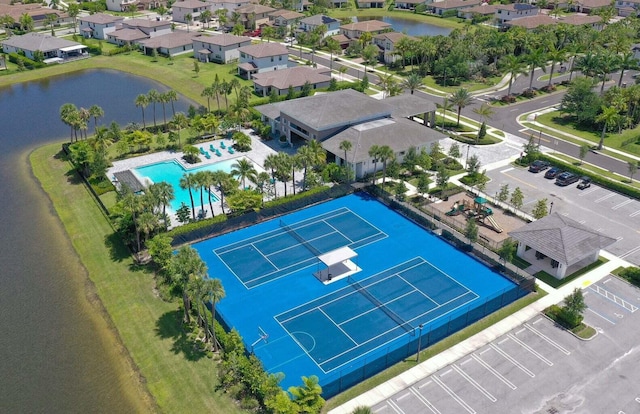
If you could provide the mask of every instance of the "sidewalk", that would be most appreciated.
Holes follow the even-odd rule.
[[[536,316],[547,307],[560,302],[575,289],[584,288],[596,282],[609,275],[611,271],[620,266],[630,266],[629,263],[603,250],[600,254],[610,261],[559,288],[555,289],[538,281],[538,285],[548,292],[546,296],[488,328],[412,368],[329,412],[331,414],[349,414],[358,406],[372,406],[381,402],[406,388],[482,347]]]

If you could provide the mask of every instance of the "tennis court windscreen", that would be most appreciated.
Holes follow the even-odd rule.
[[[404,320],[398,315],[387,307],[380,301],[374,296],[364,287],[354,279],[349,276],[348,280],[351,284],[358,292],[364,296],[373,304],[382,311],[393,320],[401,327],[407,332],[414,333],[414,328],[410,324]]]

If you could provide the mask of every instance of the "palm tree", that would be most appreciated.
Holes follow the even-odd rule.
[[[66,103],[61,106],[59,111],[61,120],[65,124],[70,126],[71,134],[70,138],[70,142],[73,142],[75,128],[74,127],[73,119],[78,110],[74,104],[70,103]]]
[[[89,113],[92,118],[93,116],[94,122],[94,134],[97,130],[97,119],[103,117],[104,115],[104,111],[100,106],[96,105],[92,105],[89,109]]]
[[[373,157],[374,166],[372,183],[375,184],[375,177],[377,170],[377,163],[379,159],[380,151],[380,146],[373,144],[370,148],[368,152],[368,154],[372,159]]]
[[[512,87],[513,81],[518,75],[524,73],[525,68],[523,62],[519,60],[519,59],[512,55],[507,55],[500,60],[503,62],[506,73],[510,74],[507,96],[510,96]]]
[[[266,39],[268,44],[269,42],[270,44],[270,39],[274,37],[275,33],[275,29],[273,27],[269,26],[265,26],[262,30],[261,35],[262,39]]]
[[[127,191],[122,199],[122,203],[124,208],[126,212],[130,214],[134,228],[137,244],[137,251],[139,252],[141,249],[139,229],[138,224],[137,215],[142,209],[142,202],[140,197],[135,194],[131,191]]]
[[[148,240],[149,236],[158,226],[158,220],[156,215],[149,211],[145,211],[140,214],[137,219],[137,224],[139,229],[145,236],[142,242],[146,242]],[[139,251],[141,246],[138,246]]]
[[[190,30],[190,25],[193,19],[193,17],[191,13],[186,13],[184,17],[187,27],[187,32],[191,31]]]
[[[386,177],[386,173],[387,163],[392,160],[395,159],[395,154],[389,146],[385,145],[379,148],[378,158],[382,161],[383,165],[383,186],[384,188]]]
[[[204,25],[205,23],[208,29],[209,27],[209,23],[211,19],[212,15],[212,12],[209,10],[204,10],[200,15],[200,20]]]
[[[207,101],[207,109],[209,113],[210,111],[210,98],[212,98],[216,93],[213,87],[205,87],[201,93],[201,97],[206,97]]]
[[[277,155],[277,162],[276,175],[280,181],[282,181],[284,185],[284,197],[288,196],[287,195],[287,183],[291,178],[291,172],[293,168],[293,161],[292,157],[288,154],[284,152],[279,152]]]
[[[168,90],[165,94],[166,97],[171,104],[172,111],[172,115],[175,116],[175,109],[174,102],[178,102],[178,96],[176,91],[174,90]]]
[[[607,75],[615,71],[618,67],[618,60],[617,56],[610,52],[606,52],[598,56],[597,72],[602,76],[602,82],[600,91],[601,95],[604,91],[604,86],[607,79]]]
[[[275,182],[276,178],[275,172],[277,168],[278,164],[278,157],[276,153],[272,153],[266,156],[264,161],[263,166],[266,170],[270,170],[271,174],[271,179],[274,185],[274,198],[277,197]]]
[[[212,217],[214,217],[214,213],[212,201],[212,189],[215,185],[215,176],[213,171],[208,171],[204,170],[206,171],[202,171],[202,181],[207,190],[208,196],[208,201],[211,211]]]
[[[422,78],[418,73],[414,72],[411,72],[403,82],[402,84],[403,88],[408,89],[409,89],[411,94],[413,95],[415,90],[419,88],[422,84]]]
[[[343,164],[344,164],[346,170],[348,164],[347,161],[347,152],[351,150],[353,145],[351,141],[344,140],[339,144],[339,149],[343,150],[344,152]],[[345,181],[348,181],[348,176],[349,178],[348,172],[346,172],[347,176],[347,180]]]
[[[76,33],[77,21],[77,16],[79,15],[80,11],[80,4],[78,3],[69,3],[69,5],[67,9],[67,13],[71,19],[72,17],[74,34]]]
[[[314,167],[323,165],[326,161],[326,152],[319,141],[314,139],[307,141],[306,146],[308,146],[312,155],[312,166]]]
[[[184,313],[184,322],[188,324],[190,320],[189,312],[190,302],[188,295],[188,285],[190,281],[196,278],[202,279],[206,276],[207,270],[206,264],[204,263],[195,249],[189,246],[182,246],[172,258],[169,266],[172,279],[174,283],[179,284],[182,290]]]
[[[473,97],[466,88],[460,88],[451,95],[449,99],[453,105],[457,106],[458,110],[457,111],[457,125],[459,128],[460,122],[461,110],[472,102]]]
[[[193,173],[185,173],[181,178],[179,183],[180,187],[184,190],[188,190],[190,198],[192,211],[192,215],[194,222],[196,219],[195,212],[195,208],[192,191],[196,185],[195,178]]]
[[[149,105],[150,101],[149,96],[144,94],[140,94],[136,97],[135,101],[135,105],[136,107],[140,107],[142,112],[143,128],[146,129],[145,112],[145,108]]]
[[[151,89],[148,93],[147,95],[149,103],[153,104],[153,114],[154,128],[157,128],[156,119],[156,105],[160,100],[160,93],[155,89]]]
[[[309,167],[313,166],[315,158],[313,151],[307,144],[299,149],[297,153],[298,159],[300,164],[303,169],[303,182],[302,186],[303,192],[307,187],[307,175]]]
[[[257,172],[253,165],[247,158],[241,158],[231,166],[231,175],[241,180],[243,188],[246,188],[246,179],[252,180],[256,178]]]
[[[480,116],[483,122],[486,122],[489,118],[490,120],[495,111],[494,110],[490,105],[486,103],[482,103],[481,106],[473,109],[473,112]]]
[[[166,109],[165,104],[170,102],[170,97],[165,93],[160,93],[158,99],[159,101],[162,105],[163,115],[163,119],[165,127],[165,129],[167,124],[166,115]]]
[[[205,280],[205,284],[204,288],[208,295],[211,306],[212,328],[212,332],[213,336],[212,338],[214,349],[216,352],[218,351],[217,340],[215,332],[215,324],[216,304],[225,297],[226,294],[224,288],[220,279],[213,279],[207,278]]]
[[[172,124],[177,130],[178,128],[178,146],[180,146],[181,130],[189,126],[189,120],[187,116],[183,113],[179,112],[175,114],[173,119]]]
[[[631,52],[627,52],[618,56],[618,66],[620,69],[620,76],[618,82],[618,87],[621,87],[622,82],[624,74],[626,70],[638,70],[638,59],[633,56],[635,55]]]
[[[214,80],[211,86],[212,93],[213,93],[216,99],[217,103],[218,113],[220,110],[220,95],[223,91],[222,84],[220,81],[218,74],[216,72]]]
[[[224,203],[225,195],[229,194],[236,190],[237,190],[238,182],[230,174],[220,170],[214,172],[215,178],[215,185],[220,195],[220,203],[223,214],[225,214]]]
[[[175,197],[174,190],[172,186],[168,182],[160,181],[162,182],[155,183],[149,187],[154,187],[158,198],[162,206],[162,214],[165,230],[168,230],[168,220],[166,212],[166,208]]]
[[[551,87],[555,66],[558,63],[564,62],[567,56],[567,52],[562,49],[557,49],[554,47],[548,52],[547,56],[551,63],[550,75],[549,80],[548,87]]]
[[[203,171],[199,171],[194,174],[194,179],[195,181],[196,191],[199,191],[200,195],[200,201],[201,213],[200,218],[206,218],[206,210],[204,206],[204,192],[207,185],[207,179]]]
[[[333,39],[332,37],[328,37],[325,42],[325,46],[326,48],[330,53],[330,70],[332,70],[333,60],[333,55],[338,53],[342,50],[341,49],[340,45],[337,40]]]
[[[530,77],[529,90],[532,90],[532,86],[534,77],[534,73],[537,68],[539,68],[546,73],[546,68],[545,66],[547,59],[543,49],[542,48],[538,48],[529,52],[525,57],[525,61],[529,66],[530,73]]]
[[[598,145],[597,149],[600,150],[603,148],[604,139],[606,134],[607,129],[616,125],[620,121],[620,116],[616,107],[612,106],[607,107],[603,106],[601,114],[595,118],[596,123],[602,123],[603,127],[600,139]]]
[[[300,411],[311,413],[319,412],[324,404],[324,400],[321,396],[322,392],[322,388],[319,384],[319,380],[317,376],[313,375],[309,377],[304,376],[302,377],[303,385],[298,387],[289,387],[288,391],[293,397],[294,402],[300,407]]]

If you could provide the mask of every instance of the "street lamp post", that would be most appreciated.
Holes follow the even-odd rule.
[[[551,201],[550,206],[549,215],[551,215],[554,203],[555,202]]]
[[[420,360],[421,345],[422,334],[423,324],[420,324],[419,327],[419,337],[418,341],[417,358],[417,362],[421,361]]]
[[[467,144],[467,151],[465,163],[465,169],[468,169],[468,163],[469,155],[470,145],[472,144]]]

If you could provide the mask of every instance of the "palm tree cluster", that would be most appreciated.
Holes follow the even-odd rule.
[[[294,155],[290,155],[284,152],[268,155],[264,162],[264,167],[270,174],[270,179],[272,183],[281,182],[284,184],[284,196],[286,197],[288,193],[288,182],[291,181],[291,187],[294,195],[296,191],[296,171],[302,170],[303,174],[301,187],[303,191],[318,184],[320,181],[318,173],[325,165],[326,159],[326,153],[319,142],[315,140],[310,140]]]
[[[97,133],[97,119],[104,117],[104,111],[99,105],[93,105],[88,109],[82,107],[78,108],[73,103],[66,103],[61,106],[59,111],[61,121],[70,127],[71,133],[70,142],[78,142],[78,132],[80,132],[80,139],[87,139],[87,132],[89,122],[93,117],[94,129]]]
[[[142,113],[143,129],[147,129],[146,125],[145,110],[147,106],[152,105],[153,111],[153,117],[154,129],[157,130],[156,111],[156,104],[158,103],[162,105],[163,120],[165,126],[167,125],[166,108],[166,104],[171,104],[172,114],[176,115],[174,103],[178,100],[177,92],[170,90],[163,92],[159,92],[155,89],[151,89],[147,94],[139,94],[134,101],[136,107],[141,108]]]

